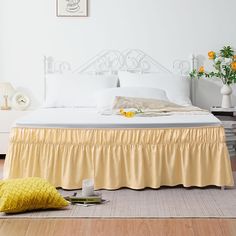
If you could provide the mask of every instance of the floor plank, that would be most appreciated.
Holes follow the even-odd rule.
[[[150,236],[154,235],[171,236],[205,236],[203,235],[212,236],[236,236],[236,220],[232,219],[228,220],[218,219],[170,219],[166,220],[162,219],[159,220],[155,219],[146,220],[140,219],[100,219],[71,219],[73,220],[65,219],[46,219],[44,220],[40,219],[4,220],[0,220],[0,235],[9,236],[39,236],[43,235],[58,236],[81,236],[79,235],[88,236],[92,235],[101,236],[120,236],[124,235],[129,236],[133,235],[138,236]]]

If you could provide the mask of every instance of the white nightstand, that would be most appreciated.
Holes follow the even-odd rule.
[[[0,110],[0,154],[6,154],[8,146],[9,138],[10,131],[13,123],[19,118],[25,115],[31,111],[24,111],[8,110],[6,111]]]

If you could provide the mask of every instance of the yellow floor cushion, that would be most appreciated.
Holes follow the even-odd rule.
[[[52,186],[49,182],[45,180],[40,178],[32,177],[33,178],[12,179],[0,181],[0,212],[13,213],[22,212],[37,209],[60,208],[68,206],[69,203],[61,196],[54,186]]]

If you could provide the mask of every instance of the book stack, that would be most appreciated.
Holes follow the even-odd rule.
[[[63,198],[71,203],[71,204],[76,205],[84,206],[86,207],[95,205],[99,204],[103,204],[109,202],[109,200],[102,199],[102,194],[100,193],[94,193],[94,195],[92,196],[88,196],[78,195],[78,197],[76,192],[71,196],[67,196]]]
[[[223,120],[222,123],[225,129],[226,142],[230,156],[236,156],[236,121],[228,120]]]
[[[68,201],[72,203],[70,204],[79,204],[77,203],[82,204],[100,204],[102,203],[102,199],[101,196],[91,196],[85,197],[81,196],[75,197],[77,196],[69,196],[65,197],[66,198],[64,199]]]
[[[215,115],[222,123],[225,129],[226,141],[227,146],[229,151],[230,156],[236,156],[236,107],[226,108],[222,108],[218,106],[214,106],[210,108],[211,113]]]

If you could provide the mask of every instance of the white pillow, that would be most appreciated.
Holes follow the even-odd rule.
[[[168,101],[165,91],[155,88],[150,88],[130,87],[124,87],[122,88],[113,88],[104,90],[98,93],[96,97],[97,102],[97,106],[98,112],[111,111],[114,102],[116,97],[121,96],[125,97],[144,98],[157,99],[161,100]]]
[[[157,74],[152,73],[142,74],[133,73],[120,71],[118,75],[119,76],[120,86],[123,87],[144,87],[157,88],[165,90],[168,98],[171,102],[184,106],[191,105],[190,94],[190,80],[186,77],[169,74]]]
[[[104,89],[109,88],[117,87],[118,80],[118,76],[96,75],[88,75],[70,74],[65,75],[51,75],[47,76],[46,85],[46,98],[45,102],[44,107],[48,108],[51,107],[96,107],[96,100],[94,95],[98,92]]]

